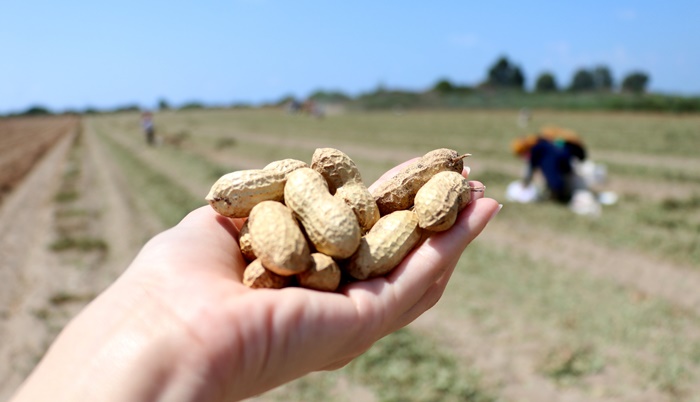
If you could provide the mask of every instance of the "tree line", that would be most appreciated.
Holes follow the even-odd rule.
[[[612,92],[618,89],[609,67],[602,65],[591,68],[580,68],[575,71],[568,86],[561,86],[552,72],[546,71],[541,73],[537,76],[533,90],[537,93],[550,93],[564,91],[576,93],[581,92]],[[521,68],[502,55],[493,65],[488,68],[486,79],[474,88],[456,85],[445,79],[441,79],[434,85],[433,90],[439,93],[447,93],[466,92],[470,90],[512,90],[525,91],[525,76]],[[635,71],[624,76],[619,87],[620,92],[636,94],[646,93],[650,78],[647,73],[640,71]]]
[[[323,103],[344,104],[353,109],[420,108],[486,108],[541,107],[567,109],[643,110],[682,112],[700,112],[700,97],[673,96],[647,93],[650,76],[641,70],[626,74],[618,84],[607,66],[603,65],[576,69],[567,85],[561,85],[552,72],[544,71],[537,76],[531,91],[526,91],[526,78],[521,67],[514,63],[505,56],[501,56],[487,68],[485,80],[473,86],[456,84],[447,79],[439,79],[435,84],[423,91],[391,90],[381,84],[375,89],[353,97],[341,91],[318,89],[304,98]],[[187,102],[181,105],[171,105],[165,98],[157,100],[157,110],[178,110],[224,108],[250,108],[256,106],[242,101],[226,105],[213,105],[197,101]],[[106,109],[88,107],[83,110],[66,110],[60,114],[84,114],[136,112],[145,109],[137,104],[128,104]],[[21,112],[7,114],[7,116],[34,116],[56,114],[52,110],[36,104]],[[299,100],[295,95],[286,95],[277,100],[261,104],[260,107],[280,107]]]

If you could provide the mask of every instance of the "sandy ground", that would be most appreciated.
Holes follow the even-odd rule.
[[[40,161],[26,178],[5,200],[0,209],[0,258],[2,265],[0,272],[0,391],[0,400],[7,400],[39,360],[48,346],[68,320],[98,293],[107,287],[137,253],[143,238],[151,235],[162,229],[158,223],[148,217],[124,189],[124,179],[94,135],[88,129],[77,142],[77,131],[67,135]],[[51,244],[66,236],[89,238],[106,244],[106,250],[68,250],[60,253],[51,250]],[[56,194],[68,184],[79,194],[78,198],[67,203],[56,202]],[[78,180],[67,184],[66,172],[68,167],[79,170]]]

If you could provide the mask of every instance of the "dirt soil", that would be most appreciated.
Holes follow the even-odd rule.
[[[59,138],[20,183],[13,182],[13,190],[5,199],[0,210],[0,340],[0,400],[7,400],[35,365],[63,326],[88,302],[114,280],[139,250],[142,239],[163,229],[139,208],[124,189],[124,178],[92,133],[81,133],[75,122],[71,125],[52,126],[62,132]],[[40,136],[51,136],[41,131]],[[28,146],[20,149],[35,149]]]
[[[3,198],[12,191],[36,163],[69,129],[77,124],[77,118],[68,116],[60,117],[28,118],[17,117],[0,120],[0,171],[0,204]]]

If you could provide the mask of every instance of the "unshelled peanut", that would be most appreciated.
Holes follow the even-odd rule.
[[[297,274],[308,269],[312,263],[309,246],[301,230],[290,209],[282,203],[274,201],[263,201],[256,205],[251,211],[248,221],[248,227],[253,251],[264,267],[277,274],[285,276]]]
[[[442,148],[428,152],[423,157],[407,166],[397,174],[385,181],[372,191],[382,216],[395,211],[409,209],[413,204],[416,193],[432,176],[441,171],[453,171],[461,174],[463,167],[463,159],[469,155],[460,155],[454,150]]]
[[[344,268],[347,273],[354,278],[362,280],[383,275],[395,268],[416,245],[421,238],[422,231],[418,224],[418,219],[415,213],[409,210],[402,210],[393,212],[382,217],[362,239],[357,250],[348,261]]]
[[[361,233],[357,218],[351,208],[338,198],[336,198],[330,194],[327,183],[319,173],[309,168],[301,168],[290,173],[287,177],[287,182],[284,188],[284,199],[286,204],[294,213],[301,223],[309,240],[316,250],[332,257],[341,259],[349,257],[357,248],[360,241]]]
[[[451,171],[444,171],[436,174],[424,185],[419,189],[415,197],[413,210],[417,215],[420,227],[432,231],[443,231],[448,229],[453,226],[458,214],[471,200],[471,188],[467,179],[459,173]]]
[[[313,262],[310,268],[303,272],[297,275],[297,279],[298,283],[301,287],[323,291],[335,291],[339,286],[342,274],[338,265],[331,257],[321,253],[312,253],[311,255]]]
[[[284,159],[276,161],[270,163],[263,168],[263,170],[275,170],[284,173],[286,177],[286,175],[295,170],[304,167],[310,167],[307,163],[299,160],[293,159]]]
[[[264,267],[259,259],[256,259],[249,264],[245,269],[243,275],[243,284],[248,287],[253,288],[258,288],[279,289],[288,286],[291,282],[292,277],[279,275],[265,268]]]
[[[312,157],[311,168],[320,173],[328,183],[330,193],[341,199],[350,206],[356,215],[363,232],[368,231],[376,222],[380,216],[376,202],[363,182],[359,171],[356,165],[348,155],[334,148],[317,148]]]
[[[249,222],[247,219],[243,224],[239,232],[239,248],[245,260],[249,262],[257,259],[253,250],[251,241],[250,237],[249,226]]]
[[[266,200],[279,201],[283,199],[286,176],[283,172],[272,170],[253,169],[236,171],[224,175],[215,182],[206,198],[212,207],[221,215],[232,218],[243,218],[248,216],[252,208],[260,202]]]

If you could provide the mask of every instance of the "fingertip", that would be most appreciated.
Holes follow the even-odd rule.
[[[481,198],[474,199],[458,216],[452,228],[447,231],[434,234],[430,239],[432,242],[447,243],[452,243],[451,249],[462,250],[478,236],[492,218],[497,214],[500,209],[500,205],[496,200],[489,198],[484,198],[482,193]]]
[[[483,198],[485,193],[485,187],[482,182],[473,180],[468,182],[470,188],[471,198],[471,202],[478,199]]]

